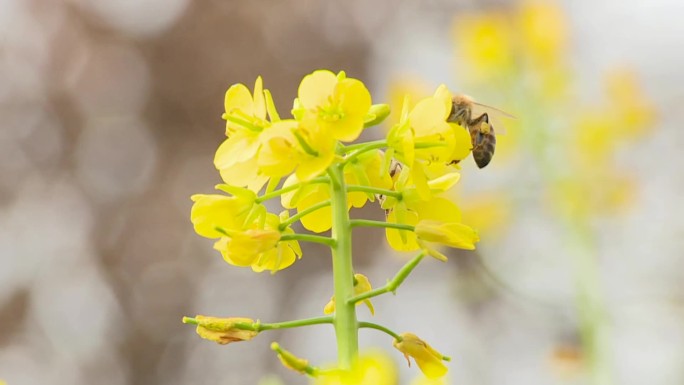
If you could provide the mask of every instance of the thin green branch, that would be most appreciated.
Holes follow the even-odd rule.
[[[347,164],[353,162],[357,158],[366,152],[387,147],[387,140],[379,140],[381,141],[369,142],[363,144],[365,145],[359,148],[349,155],[344,159],[343,164]],[[346,149],[348,152],[348,147]]]
[[[321,183],[329,183],[329,178],[325,176],[322,176],[315,178],[310,181],[306,182],[302,182],[285,187],[263,195],[256,199],[256,203],[261,203],[268,200],[278,197],[286,193],[296,190],[304,185],[308,184]]]
[[[273,323],[261,323],[257,322],[253,323],[236,323],[235,327],[239,329],[259,331],[281,329],[294,328],[312,325],[323,324],[333,324],[333,316],[323,316],[321,317],[316,317],[296,320]]]
[[[387,141],[384,139],[380,140],[378,140],[366,142],[362,142],[348,145],[344,147],[345,152],[347,153],[366,147],[366,146],[379,144],[381,143],[386,145]]]
[[[350,221],[352,227],[370,227],[391,228],[401,230],[414,231],[416,226],[411,225],[395,223],[379,221],[371,220],[359,219],[355,219]]]
[[[402,193],[397,191],[369,186],[355,185],[347,185],[347,192],[362,192],[382,195],[394,197],[398,199],[402,198]]]
[[[408,262],[398,271],[396,275],[383,286],[358,295],[348,299],[347,303],[355,304],[364,300],[390,292],[395,293],[398,288],[425,256],[425,252],[421,252]]]
[[[393,337],[397,342],[401,342],[403,339],[400,335],[388,328],[384,326],[370,322],[368,322],[362,321],[358,323],[359,328],[366,328],[375,329],[383,332]]]
[[[324,244],[334,248],[336,241],[329,237],[322,236],[311,234],[285,234],[281,236],[280,241],[285,241],[296,240]]]
[[[294,215],[281,223],[279,227],[281,231],[294,223],[298,221],[305,216],[320,209],[331,205],[331,201],[327,200],[326,201],[320,202]]]

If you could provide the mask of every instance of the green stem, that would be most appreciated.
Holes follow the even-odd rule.
[[[333,323],[333,316],[323,316],[321,317],[317,317],[274,323],[262,323],[258,321],[253,323],[247,323],[243,322],[234,324],[233,326],[238,329],[245,330],[250,330],[259,332],[267,330],[294,328],[312,325],[323,324],[329,324]],[[183,317],[183,323],[188,324],[199,324],[199,321],[192,317]]]
[[[575,272],[580,329],[582,343],[586,350],[594,385],[608,385],[613,384],[610,360],[608,328],[605,312],[605,305],[601,294],[600,279],[592,236],[585,223],[572,223],[576,238],[574,243],[577,248],[575,252]]]
[[[328,237],[310,234],[285,234],[281,236],[280,241],[299,240],[303,241],[324,244],[334,248],[336,241],[333,239]]]
[[[299,220],[305,216],[320,209],[324,207],[330,206],[331,202],[329,201],[324,201],[310,207],[294,215],[281,223],[279,227],[281,231]]]
[[[263,195],[256,199],[256,203],[261,203],[268,200],[278,197],[286,193],[297,190],[302,186],[307,184],[322,183],[329,183],[329,178],[325,176],[321,176],[313,179],[307,182],[303,182],[297,183]]]
[[[395,198],[399,199],[402,197],[402,193],[397,191],[392,190],[373,187],[369,186],[353,185],[349,185],[347,188],[347,192],[363,192],[382,195],[395,197]]]
[[[345,152],[349,153],[349,152],[358,150],[359,149],[369,146],[373,145],[382,144],[386,145],[387,141],[384,139],[380,140],[366,142],[362,142],[354,144],[351,144],[344,147]]]
[[[366,152],[386,147],[388,142],[385,140],[381,140],[377,141],[364,143],[364,146],[360,147],[360,148],[349,155],[344,159],[343,164],[347,164],[352,162],[361,155]],[[349,146],[345,150],[349,151]]]
[[[393,337],[397,342],[401,342],[403,339],[400,335],[393,331],[381,325],[369,322],[362,321],[358,323],[358,327],[361,328],[366,328],[375,329],[383,332]]]
[[[328,169],[331,181],[332,229],[332,236],[335,241],[332,251],[334,288],[334,297],[337,304],[335,312],[334,321],[337,342],[339,367],[344,370],[350,370],[358,354],[358,328],[355,305],[346,301],[353,296],[354,291],[353,280],[352,249],[351,226],[347,206],[347,193],[343,173],[343,165],[337,164]]]
[[[355,304],[364,300],[390,292],[394,294],[397,289],[424,257],[426,253],[421,252],[402,267],[393,278],[386,283],[383,287],[377,288],[353,297],[348,300],[348,303]]]
[[[371,220],[359,219],[355,219],[350,221],[351,227],[372,227],[391,228],[401,230],[414,231],[416,226],[411,225],[395,223],[379,221]]]

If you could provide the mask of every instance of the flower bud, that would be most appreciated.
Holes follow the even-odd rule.
[[[393,341],[393,346],[403,353],[410,367],[410,361],[409,357],[413,357],[421,370],[428,378],[438,378],[444,376],[448,370],[442,361],[450,359],[444,356],[425,342],[412,333],[401,333],[402,341]]]
[[[247,318],[220,318],[197,315],[194,320],[184,317],[183,323],[195,323],[197,326],[196,332],[200,337],[222,344],[229,344],[229,343],[249,340],[256,336],[259,332],[254,330],[246,330],[237,327],[237,324],[255,324],[254,320]]]

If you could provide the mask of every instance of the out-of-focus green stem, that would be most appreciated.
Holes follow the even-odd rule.
[[[571,223],[576,238],[575,267],[576,293],[582,343],[587,355],[593,385],[613,385],[609,346],[609,333],[604,310],[605,306],[600,285],[600,278],[591,234],[585,223],[576,220]]]

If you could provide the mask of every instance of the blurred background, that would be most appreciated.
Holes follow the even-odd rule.
[[[569,1],[379,1],[63,0],[0,0],[0,339],[0,378],[9,384],[305,384],[307,380],[283,368],[268,347],[272,340],[319,365],[336,359],[332,327],[321,326],[263,334],[249,343],[221,346],[202,340],[180,320],[183,315],[247,316],[269,322],[320,315],[332,292],[329,256],[324,248],[306,248],[303,260],[274,276],[225,265],[208,240],[196,236],[189,221],[190,194],[211,191],[220,178],[211,161],[224,136],[223,93],[233,83],[251,84],[261,74],[283,115],[289,110],[301,77],[319,67],[345,71],[369,85],[375,101],[397,106],[404,94],[429,95],[440,83],[518,116],[505,123],[507,134],[499,137],[493,164],[480,171],[467,159],[455,198],[464,211],[464,221],[479,229],[482,240],[476,252],[453,253],[447,263],[425,260],[395,296],[377,298],[375,320],[398,331],[413,331],[452,359],[447,384],[684,384],[684,222],[683,123],[684,5],[677,0]],[[379,286],[408,259],[383,247],[383,231],[355,234],[355,267]],[[396,361],[403,385],[418,377],[384,335],[362,329],[361,346],[383,348]],[[360,215],[383,217],[377,206]]]

